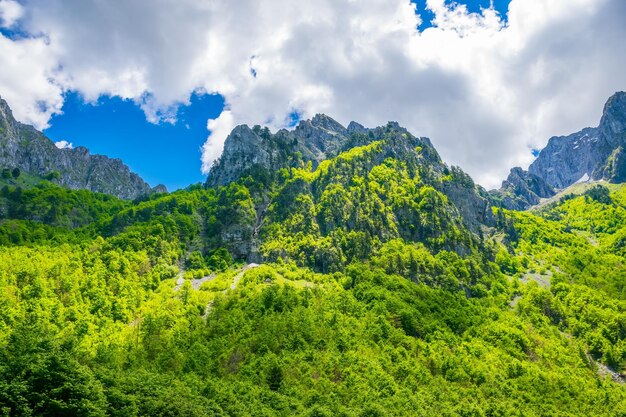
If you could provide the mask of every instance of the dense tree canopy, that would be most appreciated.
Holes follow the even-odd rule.
[[[476,185],[457,168],[433,173],[415,148],[415,158],[396,159],[380,141],[350,149],[317,167],[302,165],[271,174],[255,172],[223,188],[196,187],[128,203],[102,194],[63,189],[45,180],[31,186],[7,182],[0,197],[0,415],[158,416],[273,415],[332,416],[511,416],[626,415],[626,391],[621,374],[626,366],[626,187],[594,188],[579,196],[568,196],[531,213],[494,209],[494,227],[471,228],[443,190],[451,184],[470,189]]]

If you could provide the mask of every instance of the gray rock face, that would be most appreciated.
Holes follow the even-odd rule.
[[[626,130],[626,92],[618,92],[608,99],[607,103],[605,105],[599,127],[601,133],[609,139],[617,139],[616,143],[612,141],[609,143],[614,146],[621,146],[624,140],[620,141],[619,138],[623,139],[623,135]]]
[[[217,185],[225,185],[235,180],[241,176],[244,170],[252,166],[257,165],[267,167],[271,167],[270,156],[270,150],[265,146],[258,130],[254,131],[246,125],[242,125],[234,128],[227,138],[225,142],[223,154],[213,167],[209,175],[208,182]]]
[[[454,182],[444,184],[443,191],[451,202],[453,203],[468,226],[473,231],[478,231],[481,225],[494,226],[494,218],[489,200],[484,189],[472,183],[471,184]]]
[[[316,115],[313,119],[301,121],[293,131],[281,130],[274,134],[270,133],[268,129],[257,126],[251,128],[245,125],[237,126],[226,139],[222,156],[212,167],[207,180],[207,186],[213,187],[226,185],[240,178],[251,174],[257,178],[262,177],[261,173],[270,176],[282,168],[300,167],[310,162],[314,169],[323,161],[336,156],[342,152],[354,147],[366,145],[374,141],[384,140],[385,144],[379,160],[374,162],[379,164],[389,157],[404,161],[413,161],[417,164],[424,164],[432,177],[429,181],[436,185],[451,201],[472,230],[478,230],[480,225],[493,223],[493,218],[489,202],[484,191],[475,185],[469,176],[457,168],[452,168],[459,181],[442,182],[437,179],[449,171],[428,138],[415,138],[396,122],[390,122],[386,125],[370,129],[352,121],[347,128],[325,115]],[[421,149],[418,163],[416,146]]]
[[[538,157],[530,166],[528,171],[532,174],[543,179],[552,187],[559,189],[565,188],[580,180],[598,180],[603,179],[614,182],[624,182],[625,160],[622,156],[626,141],[626,92],[617,92],[606,103],[599,126],[595,128],[587,128],[568,136],[554,137],[549,140],[548,144],[540,153]]]
[[[154,190],[136,174],[131,172],[127,166],[119,159],[113,159],[100,155],[91,155],[85,147],[78,147],[74,149],[58,149],[52,141],[32,126],[21,124],[15,120],[7,103],[0,98],[0,167],[19,168],[24,171],[35,175],[44,176],[56,170],[61,174],[59,179],[55,181],[61,185],[73,189],[83,189],[110,194],[123,199],[132,199],[155,192],[162,192],[167,190],[162,186],[157,186]]]
[[[539,203],[541,198],[548,198],[555,195],[555,190],[545,181],[541,178],[524,170],[519,167],[516,167],[511,170],[509,175],[502,185],[500,190],[491,192],[492,197],[499,201],[499,205],[509,209],[524,210]]]
[[[349,133],[347,129],[331,118],[325,115],[316,115],[313,119],[301,121],[293,131],[281,130],[275,134],[271,134],[268,129],[257,126],[251,128],[246,125],[236,126],[226,140],[222,155],[212,168],[207,180],[208,186],[225,185],[234,181],[251,170],[262,169],[273,172],[285,167],[294,166],[311,161],[313,166],[317,166],[323,160],[338,154],[349,141]]]
[[[348,142],[348,130],[331,118],[325,115],[317,114],[313,119],[300,122],[293,133],[301,145],[316,156],[316,160],[320,161],[327,158],[338,154],[343,146]]]
[[[528,172],[516,168],[512,169],[508,178],[504,181],[500,190],[490,192],[495,204],[511,209],[525,209],[538,203],[540,198],[552,197],[558,189],[563,189],[577,182],[583,182],[591,180],[605,180],[618,183],[626,181],[626,92],[617,92],[606,102],[599,126],[595,128],[587,128],[567,136],[552,137],[545,148],[541,150],[537,158],[529,167]]]
[[[577,181],[590,179],[597,180],[604,178],[604,167],[612,149],[605,136],[601,134],[598,128],[586,128],[581,131],[568,136],[556,137],[551,138],[546,146],[540,153],[538,157],[530,166],[528,172],[543,179],[551,186],[558,189],[566,188]]]
[[[547,184],[543,179],[531,173],[525,171],[518,167],[514,167],[511,171],[507,180],[505,183],[517,190],[518,194],[525,196],[529,199],[538,200],[538,198],[549,198],[555,194],[554,189]]]

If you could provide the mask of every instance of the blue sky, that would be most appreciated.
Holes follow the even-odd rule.
[[[95,103],[86,103],[76,92],[70,92],[65,95],[62,113],[52,117],[44,133],[55,142],[64,140],[76,146],[84,146],[94,153],[122,159],[131,169],[153,186],[162,183],[171,191],[204,180],[205,176],[201,172],[200,149],[210,132],[206,129],[207,119],[216,118],[223,111],[224,101],[220,95],[192,95],[190,104],[179,109],[176,124],[165,123],[155,124],[148,122],[142,110],[131,100],[123,100],[119,98],[103,96]],[[431,26],[432,13],[425,9],[425,0],[416,0],[417,12],[421,15],[423,22],[419,29],[423,30]],[[479,12],[481,7],[489,7],[490,1],[464,1],[470,12]],[[506,14],[509,0],[496,0],[493,5],[502,15]],[[292,126],[299,118],[294,113]],[[7,31],[7,35],[16,35]]]
[[[480,13],[481,8],[488,8],[493,2],[493,7],[499,12],[502,17],[506,19],[506,15],[510,1],[510,0],[472,0],[468,1],[455,1],[459,4],[465,4],[470,13]],[[431,21],[434,17],[434,16],[429,10],[425,8],[426,0],[412,0],[412,3],[416,4],[416,12],[421,15],[422,23],[419,29],[422,30],[432,26]],[[448,0],[447,3],[453,3]]]
[[[77,93],[70,93],[66,95],[62,114],[53,116],[50,122],[50,127],[43,132],[55,142],[64,140],[76,146],[84,146],[94,153],[122,159],[133,171],[139,173],[152,187],[162,182],[171,191],[204,180],[201,170],[200,149],[207,137],[207,119],[217,117],[223,109],[223,98],[218,95],[192,95],[190,105],[180,107],[175,124],[166,123],[154,124],[147,122],[144,112],[131,100],[125,100],[115,97],[101,97],[97,103],[86,103]]]

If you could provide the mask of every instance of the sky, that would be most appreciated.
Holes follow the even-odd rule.
[[[551,136],[567,134],[598,123],[605,100],[617,90],[626,90],[626,23],[626,2],[622,0],[495,0],[491,1],[399,0],[323,0],[296,2],[289,0],[0,0],[0,96],[10,104],[17,119],[41,129],[60,146],[86,146],[93,152],[120,158],[152,185],[162,183],[172,190],[203,180],[232,128],[241,123],[266,125],[273,130],[293,126],[296,119],[326,113],[346,126],[352,119],[370,128],[395,120],[417,135],[429,137],[447,163],[460,166],[485,188],[497,188],[512,166],[527,167]]]
[[[203,181],[206,177],[201,171],[201,148],[208,135],[207,119],[219,117],[224,105],[223,99],[220,95],[192,94],[189,104],[180,106],[177,113],[176,121],[172,123],[151,123],[147,121],[144,112],[131,100],[124,100],[118,97],[103,96],[93,103],[85,102],[77,92],[71,92],[65,95],[62,113],[53,115],[45,132],[48,137],[57,142],[57,146],[85,146],[93,153],[122,159],[134,172],[138,172],[150,185],[164,183],[169,190],[183,188],[191,184]]]

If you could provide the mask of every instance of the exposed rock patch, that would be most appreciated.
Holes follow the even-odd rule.
[[[59,174],[53,181],[63,186],[73,189],[84,189],[113,195],[123,199],[132,199],[155,192],[167,192],[162,184],[153,189],[140,177],[131,171],[121,160],[109,158],[105,156],[90,154],[87,148],[83,147],[58,149],[49,138],[31,126],[20,123],[15,120],[7,103],[0,98],[0,168],[19,168],[24,172],[43,177],[55,172]]]

